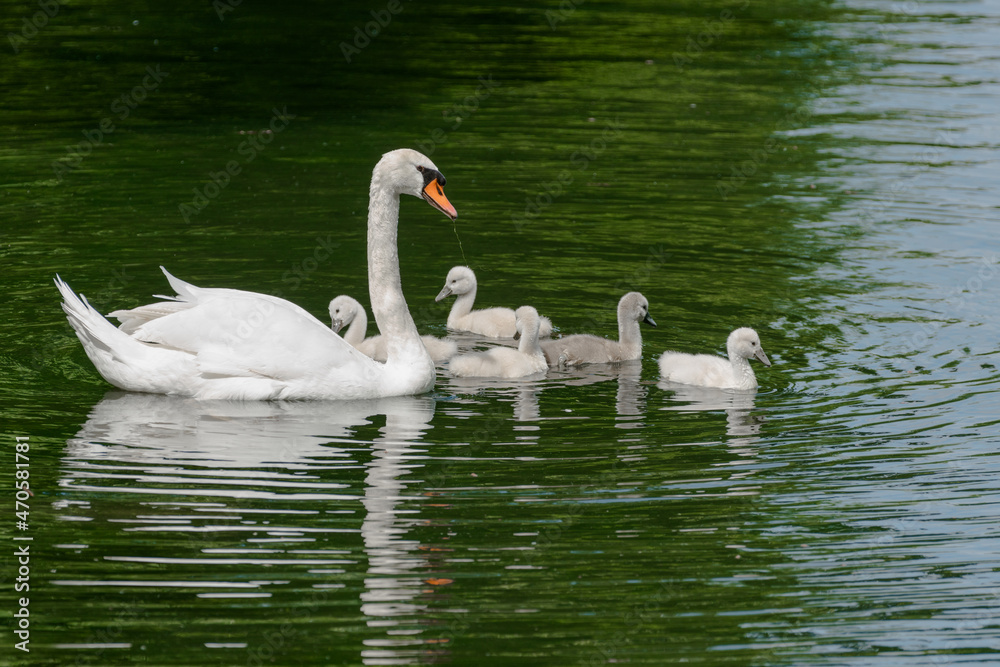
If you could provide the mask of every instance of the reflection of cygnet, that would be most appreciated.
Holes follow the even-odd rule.
[[[696,355],[676,352],[664,352],[659,361],[662,380],[706,387],[737,389],[755,389],[758,385],[755,375],[748,361],[751,357],[755,357],[767,366],[772,365],[763,350],[757,333],[752,328],[739,328],[731,333],[727,340],[728,360],[714,355],[700,354]]]
[[[366,355],[380,362],[385,362],[387,358],[387,345],[383,336],[379,335],[364,338],[367,328],[367,314],[363,306],[355,299],[346,295],[341,295],[330,301],[329,308],[333,331],[339,333],[344,326],[348,327],[342,336],[344,340]],[[457,354],[457,344],[453,341],[427,335],[421,336],[421,340],[433,360],[437,362],[446,360]]]
[[[617,309],[619,332],[619,341],[588,334],[577,334],[546,341],[541,344],[549,366],[572,366],[591,363],[611,363],[640,359],[642,351],[642,340],[639,323],[644,322],[655,327],[655,323],[649,314],[648,300],[639,292],[629,292],[620,299]]]
[[[535,307],[523,306],[516,311],[516,330],[514,337],[520,339],[519,348],[495,347],[487,351],[467,354],[453,358],[449,363],[449,369],[453,375],[460,377],[487,377],[516,378],[543,372],[548,368],[538,341],[539,317]]]
[[[509,308],[496,307],[472,311],[477,291],[477,279],[472,269],[464,266],[455,266],[447,274],[445,285],[434,300],[439,301],[451,295],[457,296],[447,320],[447,326],[452,329],[471,332],[494,338],[512,338],[515,333],[515,312]],[[539,334],[542,337],[550,336],[552,329],[551,321],[546,317],[540,317]]]

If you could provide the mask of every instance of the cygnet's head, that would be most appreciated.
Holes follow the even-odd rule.
[[[344,327],[349,325],[355,318],[362,307],[360,303],[352,297],[345,295],[340,295],[331,300],[329,306],[329,310],[331,321],[331,327],[334,332],[338,332]]]
[[[446,278],[445,285],[435,298],[436,302],[441,300],[451,295],[459,296],[476,290],[477,284],[475,274],[471,268],[464,266],[455,266],[449,272]]]
[[[619,321],[626,321],[633,320],[639,322],[644,322],[656,328],[656,324],[649,314],[649,305],[647,300],[640,292],[629,292],[622,297],[619,302],[618,309]]]
[[[767,366],[772,365],[762,348],[758,334],[753,329],[746,327],[734,330],[729,336],[727,342],[727,349],[730,356],[736,355],[748,359],[755,357],[762,363]]]
[[[453,220],[457,218],[457,212],[442,190],[447,181],[431,160],[417,151],[405,148],[395,150],[384,154],[373,170],[372,187],[386,187],[399,194],[408,194],[422,198]]]
[[[536,309],[531,306],[522,306],[515,311],[515,329],[514,339],[519,340],[524,336],[533,335],[537,337],[540,324],[540,317]]]

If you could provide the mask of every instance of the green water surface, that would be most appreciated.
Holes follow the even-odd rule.
[[[770,2],[360,3],[271,4],[222,0],[157,7],[116,3],[2,3],[0,152],[2,464],[0,482],[12,489],[19,470],[30,470],[30,520],[1,517],[0,595],[8,630],[0,652],[2,664],[454,665],[990,665],[1000,660],[1000,462],[998,458],[997,108],[1000,104],[1000,6],[996,3]],[[344,292],[368,304],[365,263],[368,180],[381,153],[404,146],[424,151],[446,175],[456,223],[413,198],[402,202],[399,242],[404,291],[420,331],[444,336],[449,302],[433,302],[453,264],[477,270],[480,305],[535,305],[561,332],[615,335],[614,306],[625,291],[642,291],[659,326],[645,328],[642,362],[564,372],[525,382],[458,381],[442,369],[431,395],[357,403],[216,403],[116,392],[96,373],[66,322],[52,280],[57,273],[103,312],[140,305],[168,289],[159,265],[193,284],[280,294],[325,320],[328,300]],[[762,388],[743,395],[660,384],[656,359],[666,349],[722,354],[729,330],[754,326],[774,367],[754,366]],[[30,653],[16,649],[17,548],[30,543]],[[28,444],[29,466],[16,468],[17,437]]]

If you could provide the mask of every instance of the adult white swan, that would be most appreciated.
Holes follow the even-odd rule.
[[[121,389],[212,399],[246,400],[374,398],[423,393],[433,387],[435,367],[420,338],[402,293],[397,250],[397,230],[400,194],[419,196],[453,220],[458,216],[442,189],[446,179],[429,159],[414,150],[402,149],[386,153],[372,171],[368,222],[368,274],[372,309],[380,330],[387,340],[387,360],[383,365],[362,354],[312,315],[284,299],[240,290],[198,288],[165,273],[177,295],[173,300],[113,313],[124,323],[117,329],[56,276],[56,283],[64,299],[63,308],[92,362],[104,378]]]

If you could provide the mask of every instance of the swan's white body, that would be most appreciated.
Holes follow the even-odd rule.
[[[340,295],[331,300],[329,307],[332,331],[340,333],[345,325],[347,329],[342,334],[343,339],[360,351],[379,362],[387,361],[387,340],[380,335],[365,338],[367,327],[367,313],[359,301],[347,295]],[[457,354],[458,346],[456,342],[424,334],[420,339],[435,362],[445,361]]]
[[[528,306],[523,306],[516,311],[516,328],[515,337],[520,337],[519,348],[495,347],[486,351],[467,354],[453,358],[449,363],[449,371],[456,377],[482,377],[517,378],[532,375],[546,371],[547,367],[544,355],[539,345],[538,335],[540,319],[535,308]]]
[[[649,314],[648,300],[639,292],[629,292],[620,299],[617,309],[619,336],[617,341],[589,334],[577,334],[542,342],[541,345],[549,366],[561,367],[595,363],[614,363],[640,359],[642,351],[642,341],[639,323],[644,322],[655,327],[655,323]]]
[[[515,311],[509,308],[496,307],[472,311],[477,291],[477,279],[472,269],[464,266],[455,266],[447,274],[445,285],[434,300],[439,301],[451,295],[455,295],[456,299],[448,316],[447,325],[450,329],[475,333],[494,338],[512,338],[516,332],[515,319]],[[552,330],[551,321],[546,317],[540,317],[539,337],[550,337]]]
[[[382,365],[358,351],[304,309],[277,297],[231,289],[203,289],[165,273],[177,295],[170,300],[116,313],[123,323],[119,330],[57,277],[56,283],[64,299],[63,308],[91,360],[105,379],[121,389],[208,399],[248,400],[341,399],[375,398],[422,393],[433,387],[435,367],[420,339],[406,305],[400,283],[396,236],[400,193],[421,196],[452,219],[457,215],[440,188],[445,179],[429,159],[414,150],[402,149],[385,154],[372,172],[368,223],[368,263],[371,304],[379,327],[387,339],[387,361]]]
[[[659,361],[662,380],[705,387],[746,390],[758,388],[758,383],[748,360],[753,356],[767,366],[772,365],[763,350],[758,335],[752,328],[738,328],[730,334],[727,341],[728,360],[714,355],[671,352],[664,352]]]

